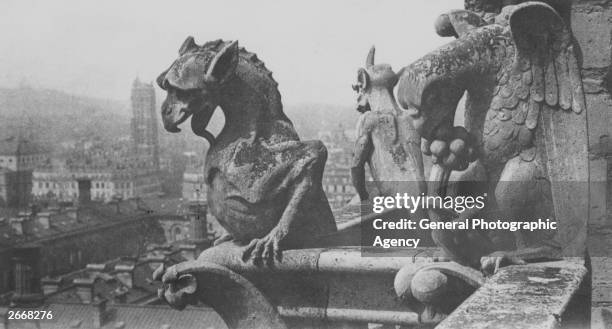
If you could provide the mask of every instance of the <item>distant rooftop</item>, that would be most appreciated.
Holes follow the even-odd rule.
[[[128,221],[140,216],[151,214],[144,209],[134,200],[127,200],[121,202],[119,206],[120,213],[117,213],[117,206],[113,204],[109,204],[93,202],[85,206],[81,206],[76,216],[77,209],[74,207],[63,208],[53,207],[46,208],[34,215],[29,211],[22,211],[17,214],[13,213],[7,213],[1,217],[5,218],[0,224],[0,250],[4,248],[9,248],[18,244],[28,242],[35,242],[40,240],[58,237],[64,234],[90,230],[105,226]],[[20,233],[16,232],[13,223],[16,222],[24,223],[23,229]],[[45,227],[44,221],[39,220],[40,216],[49,218],[49,228]]]
[[[221,329],[227,327],[219,315],[209,308],[203,308],[189,307],[182,311],[174,310],[167,306],[111,305],[104,313],[104,317],[101,329],[111,328],[116,329],[120,328],[131,329],[162,329],[167,328],[176,329],[209,328]],[[94,305],[63,303],[42,306],[41,310],[50,311],[54,316],[54,321],[41,321],[39,328],[59,329],[78,328],[94,328],[94,317],[99,316]],[[18,329],[35,328],[34,323],[30,321],[9,320],[9,327]]]

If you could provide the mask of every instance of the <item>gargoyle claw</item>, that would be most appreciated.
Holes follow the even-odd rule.
[[[513,265],[523,265],[527,263],[524,260],[518,257],[512,255],[507,252],[499,251],[486,256],[481,257],[480,261],[481,265],[481,271],[483,275],[488,276],[497,273],[500,268],[504,266]]]
[[[243,252],[243,261],[246,262],[250,260],[256,265],[260,265],[264,263],[269,266],[273,265],[275,261],[281,262],[282,258],[282,252],[280,246],[281,237],[278,229],[273,229],[266,237],[259,239],[253,239],[245,248]]]
[[[224,234],[213,242],[213,246],[216,246],[224,242],[231,241],[233,240],[233,236],[229,234]]]

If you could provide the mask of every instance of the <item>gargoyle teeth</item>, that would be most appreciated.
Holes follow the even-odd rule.
[[[414,108],[409,108],[405,110],[411,118],[416,119],[420,118],[421,117],[421,113],[418,109]]]

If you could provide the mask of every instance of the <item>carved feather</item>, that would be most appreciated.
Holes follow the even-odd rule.
[[[559,104],[562,109],[567,110],[571,109],[572,103],[572,92],[571,83],[568,70],[567,60],[568,52],[560,52],[558,56],[556,56],[555,61],[555,65],[557,76],[557,80],[559,87]]]
[[[543,68],[541,64],[541,61],[537,53],[536,53],[532,59],[532,72],[533,80],[531,88],[531,96],[534,101],[540,102],[544,100],[544,75]]]
[[[533,129],[537,127],[538,120],[542,104],[538,101],[533,98],[530,100],[529,107],[529,111],[528,111],[525,123],[526,127],[530,129]]]
[[[582,110],[586,108],[584,95],[581,77],[580,69],[577,62],[577,59],[574,53],[573,45],[570,44],[567,49],[568,70],[572,87],[573,95],[572,108],[575,113],[581,113]]]
[[[510,26],[517,49],[515,66],[523,66],[526,58],[531,58],[532,83],[530,89],[531,99],[536,102],[544,102],[554,109],[561,108],[565,110],[573,109],[574,113],[580,113],[585,107],[584,96],[580,71],[572,43],[571,33],[562,18],[548,5],[541,3],[525,3],[517,6],[510,16]],[[537,109],[531,116],[536,118]]]
[[[515,48],[508,46],[509,52],[514,52],[513,63],[503,62],[501,71],[497,74],[497,84],[484,127],[484,147],[492,152],[491,157],[501,160],[527,149],[533,146],[534,131],[540,124],[543,108],[562,109],[567,110],[571,109],[578,114],[585,108],[580,72],[571,43],[572,38],[562,19],[548,5],[538,4],[525,4],[512,14],[510,21],[511,30]]]
[[[558,102],[558,92],[557,79],[555,66],[553,60],[549,58],[548,61],[546,71],[545,85],[546,93],[545,98],[547,104],[554,107]]]

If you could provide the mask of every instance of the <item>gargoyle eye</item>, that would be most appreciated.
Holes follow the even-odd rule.
[[[167,79],[163,79],[162,81],[158,83],[158,84],[162,90],[166,90],[166,91],[168,90],[170,86],[168,81]]]

